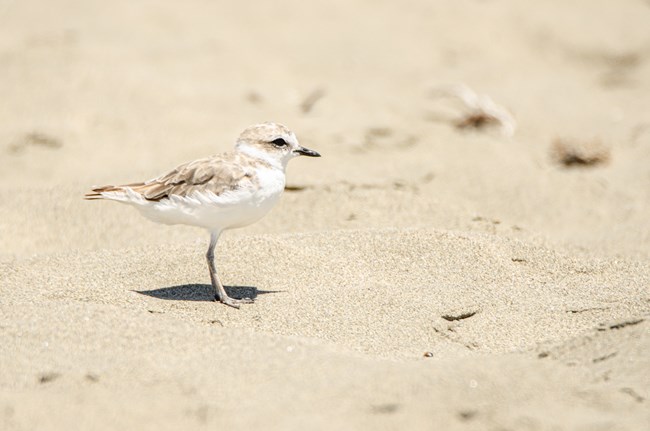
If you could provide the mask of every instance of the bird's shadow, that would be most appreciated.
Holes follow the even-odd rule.
[[[206,284],[185,284],[150,290],[142,291],[135,290],[135,292],[152,297],[165,300],[190,301],[215,301],[215,293],[212,285]],[[240,299],[247,298],[254,299],[259,295],[271,293],[280,293],[286,291],[272,291],[260,290],[252,286],[224,286],[228,295],[234,299]]]

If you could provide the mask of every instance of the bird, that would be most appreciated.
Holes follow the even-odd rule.
[[[284,125],[272,121],[248,126],[239,136],[232,151],[199,159],[186,163],[150,180],[122,185],[107,185],[93,188],[83,197],[88,200],[112,200],[135,207],[145,217],[155,222],[171,225],[180,224],[205,228],[211,235],[206,257],[215,300],[234,308],[253,302],[251,298],[232,298],[226,293],[216,270],[214,252],[219,238],[224,231],[249,225],[261,219],[277,204],[286,184],[286,170],[288,161],[298,156],[321,157],[318,152],[301,146],[295,134]]]

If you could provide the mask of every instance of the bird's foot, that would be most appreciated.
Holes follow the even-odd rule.
[[[254,300],[250,298],[245,298],[237,299],[226,296],[225,298],[221,298],[217,295],[215,295],[215,301],[217,301],[234,308],[239,309],[241,304],[250,304],[254,303]]]

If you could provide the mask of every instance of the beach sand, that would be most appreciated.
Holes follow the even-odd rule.
[[[515,1],[291,2],[242,4],[214,2],[30,1],[0,3],[0,386],[0,429],[339,429],[642,430],[650,423],[650,31],[650,3],[635,0],[520,3]],[[83,193],[93,185],[142,181],[188,160],[229,150],[241,129],[262,120],[288,124],[305,146],[321,152],[323,158],[292,160],[288,170],[288,189],[278,206],[260,223],[225,233],[217,248],[217,265],[231,294],[255,297],[255,304],[236,310],[213,302],[205,256],[209,234],[193,227],[155,225],[118,203],[82,201]],[[463,83],[509,110],[518,123],[513,137],[495,127],[457,128],[467,111],[456,99],[439,97],[438,89]],[[560,158],[575,149],[595,157],[582,166]]]

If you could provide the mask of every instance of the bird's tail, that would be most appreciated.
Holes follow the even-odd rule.
[[[102,195],[102,193],[110,190],[112,191],[116,191],[114,186],[102,186],[100,187],[93,187],[91,191],[86,193],[85,192],[84,199],[87,200],[94,200],[105,199],[105,196]]]
[[[140,186],[144,183],[135,183],[126,185],[118,186],[109,185],[97,187],[93,187],[90,192],[86,193],[84,196],[84,200],[99,200],[103,199],[120,200],[129,200],[124,198],[134,193],[130,188]]]

